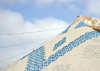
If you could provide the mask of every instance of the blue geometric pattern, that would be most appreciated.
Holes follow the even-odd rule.
[[[61,33],[62,34],[66,33],[69,29],[71,26],[71,24],[66,30]]]
[[[87,27],[89,26],[82,21],[80,22],[79,23],[74,29],[75,29],[86,26]]]
[[[28,62],[26,63],[29,63],[25,66],[28,66],[24,69],[27,69],[24,71],[40,71],[43,67],[43,65],[41,65],[45,60],[45,51],[44,46],[41,46],[41,47],[32,52],[28,55]],[[39,65],[40,65],[40,66],[39,67]]]
[[[88,40],[94,38],[92,37],[96,37],[100,36],[100,33],[96,31],[90,31],[92,32],[87,32],[83,35],[82,35],[78,38],[77,38],[71,42],[67,45],[61,48],[61,50],[58,50],[56,53],[49,56],[48,59],[45,59],[45,52],[44,47],[41,47],[41,49],[38,49],[29,54],[29,57],[27,66],[25,71],[40,71],[42,68],[47,66],[51,63],[55,61],[60,57],[64,55],[65,53],[70,51],[74,48],[78,46],[82,43],[86,42]],[[43,54],[44,55],[41,54],[42,52]]]
[[[64,38],[54,45],[54,47],[53,52],[55,50],[64,43],[66,42],[66,37],[64,37]]]

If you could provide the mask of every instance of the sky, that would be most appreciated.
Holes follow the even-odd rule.
[[[65,30],[75,19],[78,15],[82,15],[87,16],[100,18],[100,0],[0,0],[0,61],[0,68],[2,68],[10,64],[19,59],[25,55],[31,52],[31,51],[36,49],[48,42],[57,36],[58,36],[58,34]],[[31,33],[25,34],[7,35],[1,35],[2,34],[17,33],[21,33],[37,31],[49,30],[51,29],[56,29],[58,30],[56,30],[41,32]],[[29,43],[27,42],[32,42],[32,43],[16,46],[10,46],[11,44],[12,45],[20,44],[25,43]],[[9,59],[6,58],[13,57],[11,56],[16,56],[16,57]],[[56,28],[61,28],[63,29],[58,29]],[[9,46],[9,47],[3,47],[5,46]],[[22,54],[21,53],[25,52],[26,53]],[[1,60],[4,60],[5,61],[1,61]],[[19,55],[20,53],[22,55]],[[8,59],[6,60],[3,59]]]

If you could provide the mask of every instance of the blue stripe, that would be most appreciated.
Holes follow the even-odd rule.
[[[25,69],[27,69],[24,71],[40,71],[42,68],[47,66],[58,59],[60,57],[64,55],[65,53],[70,51],[74,48],[78,46],[82,43],[86,42],[88,40],[93,39],[91,38],[100,36],[100,33],[96,31],[90,31],[92,32],[87,32],[83,35],[82,35],[78,38],[77,38],[71,42],[67,45],[61,48],[61,50],[58,50],[56,53],[49,56],[48,59],[45,59],[45,51],[43,46],[42,45],[41,49],[37,49],[37,50],[32,52],[31,54],[30,52],[29,58],[27,63],[29,64],[27,64]],[[36,54],[38,54],[36,55],[35,56],[35,57],[30,56]],[[40,54],[41,51],[43,54]],[[31,57],[33,58],[30,58]]]
[[[55,50],[60,46],[66,42],[66,37],[64,37],[64,38],[54,45],[53,52]]]
[[[79,23],[74,29],[75,29],[82,27],[86,27],[84,26],[88,27],[88,25],[86,24],[82,21],[80,22]]]

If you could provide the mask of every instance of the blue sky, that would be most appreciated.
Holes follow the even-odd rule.
[[[26,0],[26,2],[22,1],[24,0],[19,1],[19,0],[18,1],[16,0],[12,1],[14,0],[1,0],[0,8],[1,7],[3,9],[8,9],[12,11],[13,12],[17,12],[21,14],[24,18],[26,20],[32,21],[34,19],[41,19],[51,17],[62,20],[69,22],[71,22],[79,15],[83,15],[95,17],[99,17],[96,13],[96,12],[91,9],[91,10],[89,8],[95,8],[99,7],[94,5],[98,3],[96,3],[92,0],[87,0],[89,1],[85,0],[47,0],[49,1],[43,0],[36,0],[38,1],[34,0],[35,1]],[[89,9],[90,11],[88,11]],[[91,12],[92,11],[94,12]]]
[[[87,16],[100,18],[100,4],[100,0],[0,0],[0,34],[15,33],[29,32],[36,31],[52,29],[64,27],[68,27],[74,20],[78,15],[82,15]],[[26,43],[29,42],[34,41],[34,43],[32,43],[25,45],[11,47],[5,48],[0,48],[0,60],[1,60],[17,55],[26,51],[30,49],[37,49],[37,48],[41,46],[40,44],[48,40],[48,42],[50,38],[47,37],[49,37],[54,36],[63,31],[66,28],[62,28],[64,29],[61,29],[53,31],[38,33],[29,34],[19,35],[10,35],[0,36],[0,47],[4,46],[8,46],[14,44]],[[11,59],[0,62],[0,66],[1,68],[6,66],[19,59],[30,52],[32,51],[30,50],[30,51],[24,54]],[[40,39],[44,39],[45,40],[42,40]],[[39,40],[40,40],[42,41],[36,41]],[[46,39],[43,38],[47,38],[47,39]],[[38,45],[40,46],[37,46]],[[36,46],[38,47],[35,47]]]
[[[44,1],[44,3],[40,2],[39,4],[34,1],[31,1],[34,3],[30,3],[30,0],[29,2],[24,4],[24,3],[19,2],[15,3],[10,3],[12,4],[8,3],[10,2],[1,4],[1,8],[6,9],[10,9],[11,11],[20,13],[24,18],[25,20],[29,20],[31,21],[36,18],[37,19],[52,17],[58,19],[60,19],[66,21],[71,22],[79,15],[83,15],[85,14],[84,11],[86,9],[86,5],[87,4],[83,3],[87,1],[75,1],[69,2],[68,0],[68,4],[66,0],[63,0],[61,3],[59,0],[57,1],[53,1],[50,3],[46,3],[45,0]]]

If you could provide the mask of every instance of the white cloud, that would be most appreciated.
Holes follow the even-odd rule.
[[[48,5],[55,1],[56,0],[35,0],[36,4],[39,5]]]
[[[16,12],[13,12],[9,10],[2,10],[1,8],[0,13],[0,34],[13,33],[29,32],[33,31],[37,31],[51,29],[59,28],[67,26],[66,27],[70,24],[64,21],[53,18],[52,17],[43,19],[36,19],[32,21],[34,22],[27,21],[29,20],[24,20],[23,16],[20,14]],[[0,46],[5,46],[13,44],[23,43],[27,42],[34,41],[48,37],[53,36],[57,34],[63,30],[65,29],[66,28],[58,30],[52,31],[39,33],[35,33],[23,35],[15,35],[5,36],[7,35],[0,36]],[[20,46],[12,47],[4,48],[0,49],[0,60],[16,55],[28,50],[34,48],[32,49],[37,49],[32,47],[34,47],[47,40],[46,38],[45,40],[43,40],[29,44]],[[18,59],[24,55],[20,56],[19,56],[10,60],[7,60],[0,63],[0,67],[3,67]]]
[[[17,4],[18,3],[25,4],[31,1],[29,0],[0,0],[0,4],[6,4],[4,3],[8,4],[6,3],[11,4]]]
[[[16,3],[23,4],[32,3],[36,3],[38,5],[49,5],[53,3],[70,3],[74,1],[77,1],[75,0],[32,0],[34,1],[30,0],[0,0],[0,4],[8,3],[9,4],[18,4]]]
[[[69,3],[74,1],[76,0],[56,0],[59,2],[68,2]]]
[[[66,4],[66,5],[75,1],[77,0],[35,0],[36,5],[41,6],[45,5],[49,5],[53,3],[56,4]]]

